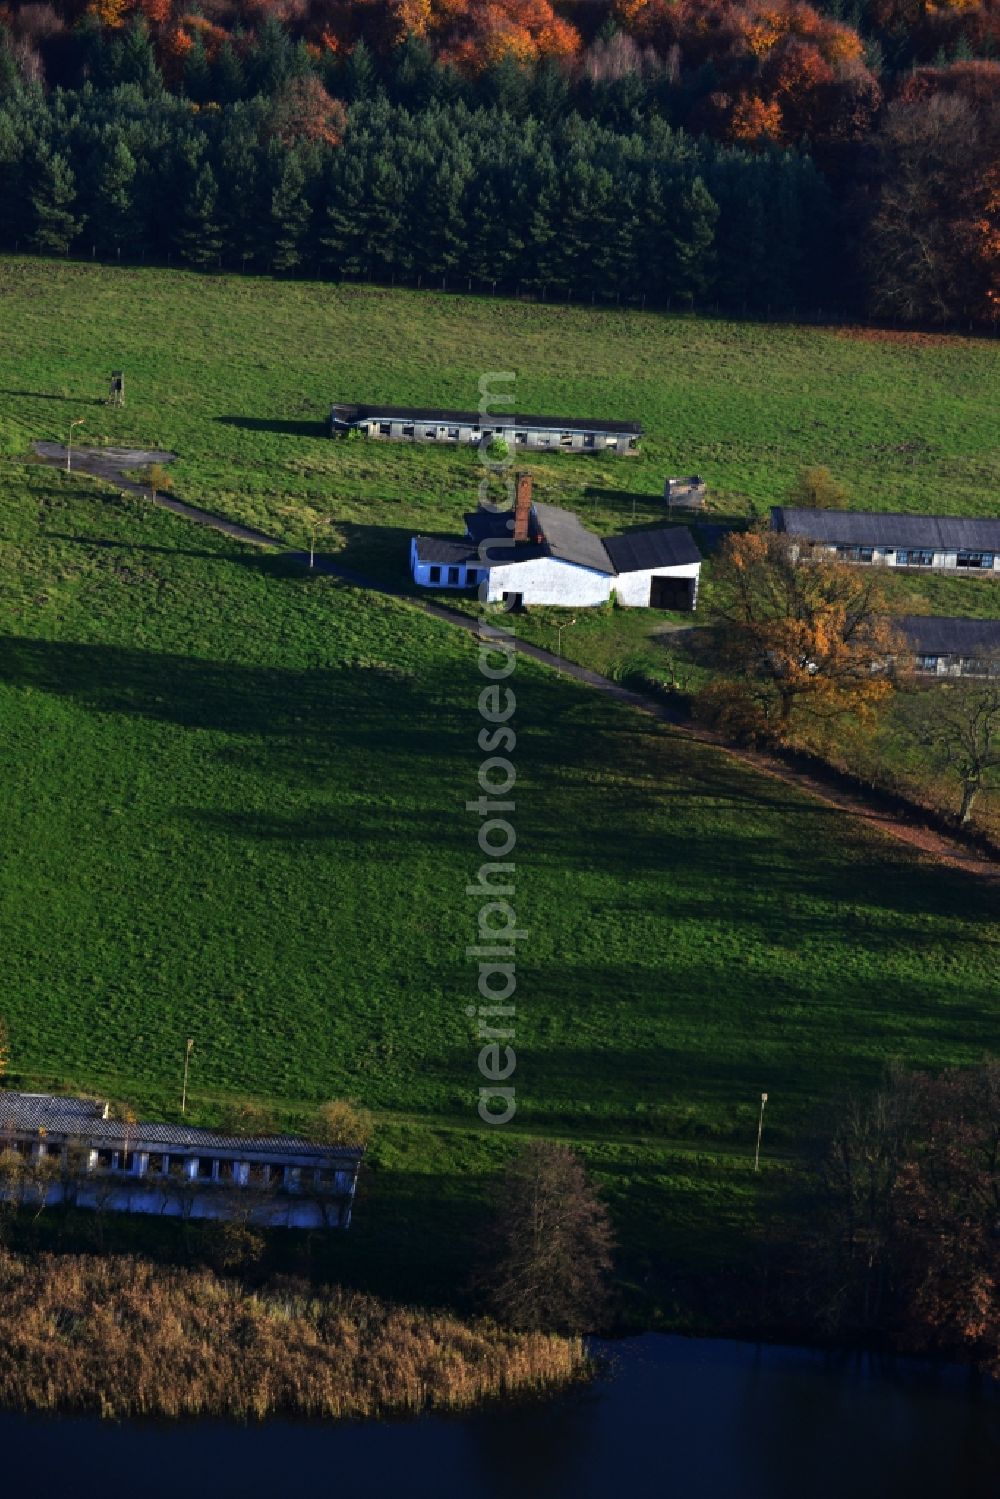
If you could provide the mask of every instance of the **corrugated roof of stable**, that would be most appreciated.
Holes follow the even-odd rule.
[[[236,1136],[192,1126],[140,1121],[126,1126],[123,1121],[104,1117],[105,1102],[95,1099],[5,1091],[0,1091],[0,1133],[45,1133],[85,1137],[92,1140],[123,1141],[127,1133],[130,1146],[169,1146],[290,1155],[359,1157],[363,1152],[353,1147],[328,1145],[294,1136]]]
[[[943,550],[961,549],[1000,552],[1000,519],[830,510],[774,506],[771,512],[773,529],[794,536],[835,545],[881,546]]]
[[[928,655],[971,657],[1000,656],[1000,619],[982,619],[963,617],[947,617],[928,615],[897,616],[893,622],[905,637],[912,650],[919,654]]]

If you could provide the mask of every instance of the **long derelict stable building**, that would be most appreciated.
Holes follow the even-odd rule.
[[[958,577],[1000,573],[1000,519],[830,510],[776,506],[771,509],[771,530],[789,536],[801,555],[824,554],[845,562],[908,569],[953,571]]]
[[[109,1105],[100,1099],[0,1091],[0,1197],[36,1204],[68,1203],[78,1207],[186,1218],[241,1219],[266,1227],[348,1228],[363,1151],[289,1136],[240,1137],[194,1127],[113,1119]]]
[[[331,407],[330,428],[332,436],[343,437],[355,431],[367,437],[382,440],[477,445],[501,438],[511,450],[518,449],[629,454],[637,452],[643,428],[639,422],[514,415],[486,415],[476,412],[390,406],[337,404]]]

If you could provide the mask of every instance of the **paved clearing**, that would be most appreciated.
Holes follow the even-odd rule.
[[[948,865],[991,880],[1000,879],[1000,864],[957,839],[885,806],[875,793],[869,798],[859,791],[845,790],[817,770],[810,773],[794,768],[775,756],[732,748],[707,730],[697,727],[678,709],[627,688],[591,670],[522,640],[515,642],[518,652],[670,725],[673,730],[711,746],[766,775],[794,787],[869,824],[911,848]],[[143,449],[73,447],[71,458],[72,468],[141,495],[176,514],[248,544],[278,549],[308,566],[307,553],[289,550],[281,540],[158,492],[154,497],[150,487],[126,474],[154,463],[167,464],[177,456],[173,453]],[[406,600],[410,605],[477,635],[480,621],[438,604],[411,597],[337,564],[328,557],[316,556],[315,570],[352,584]],[[52,466],[66,467],[66,447],[56,442],[35,442],[34,452]]]

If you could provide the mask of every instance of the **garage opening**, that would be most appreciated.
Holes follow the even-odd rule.
[[[655,576],[650,579],[650,593],[649,604],[650,608],[677,611],[693,611],[694,605],[695,579]]]

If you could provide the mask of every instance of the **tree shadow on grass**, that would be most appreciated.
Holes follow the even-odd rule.
[[[757,928],[771,945],[851,930],[855,949],[877,952],[905,942],[933,948],[942,938],[940,922],[956,917],[963,925],[951,938],[962,946],[974,920],[992,920],[995,895],[987,882],[953,869],[907,859],[888,843],[871,838],[836,809],[734,768],[725,758],[636,723],[573,682],[541,675],[518,682],[518,841],[526,876],[601,879],[587,897],[619,921],[725,921],[734,931]],[[203,820],[220,832],[261,842],[331,840],[366,850],[391,845],[463,850],[474,860],[476,824],[463,803],[476,789],[479,678],[471,639],[466,654],[416,667],[368,657],[336,660],[312,668],[250,665],[108,646],[8,637],[0,640],[0,682],[72,699],[86,711],[133,717],[216,734],[204,748],[218,763],[258,777],[271,804],[257,807],[178,809],[178,816]],[[284,559],[251,558],[248,566],[283,566]]]
[[[269,418],[227,415],[213,418],[218,423],[246,431],[263,432],[300,437],[315,438],[330,437],[328,420],[283,418]]]
[[[0,394],[16,398],[51,401],[76,406],[104,406],[108,404],[104,397],[83,397],[68,395],[61,395],[56,393],[5,388],[0,390]]]

